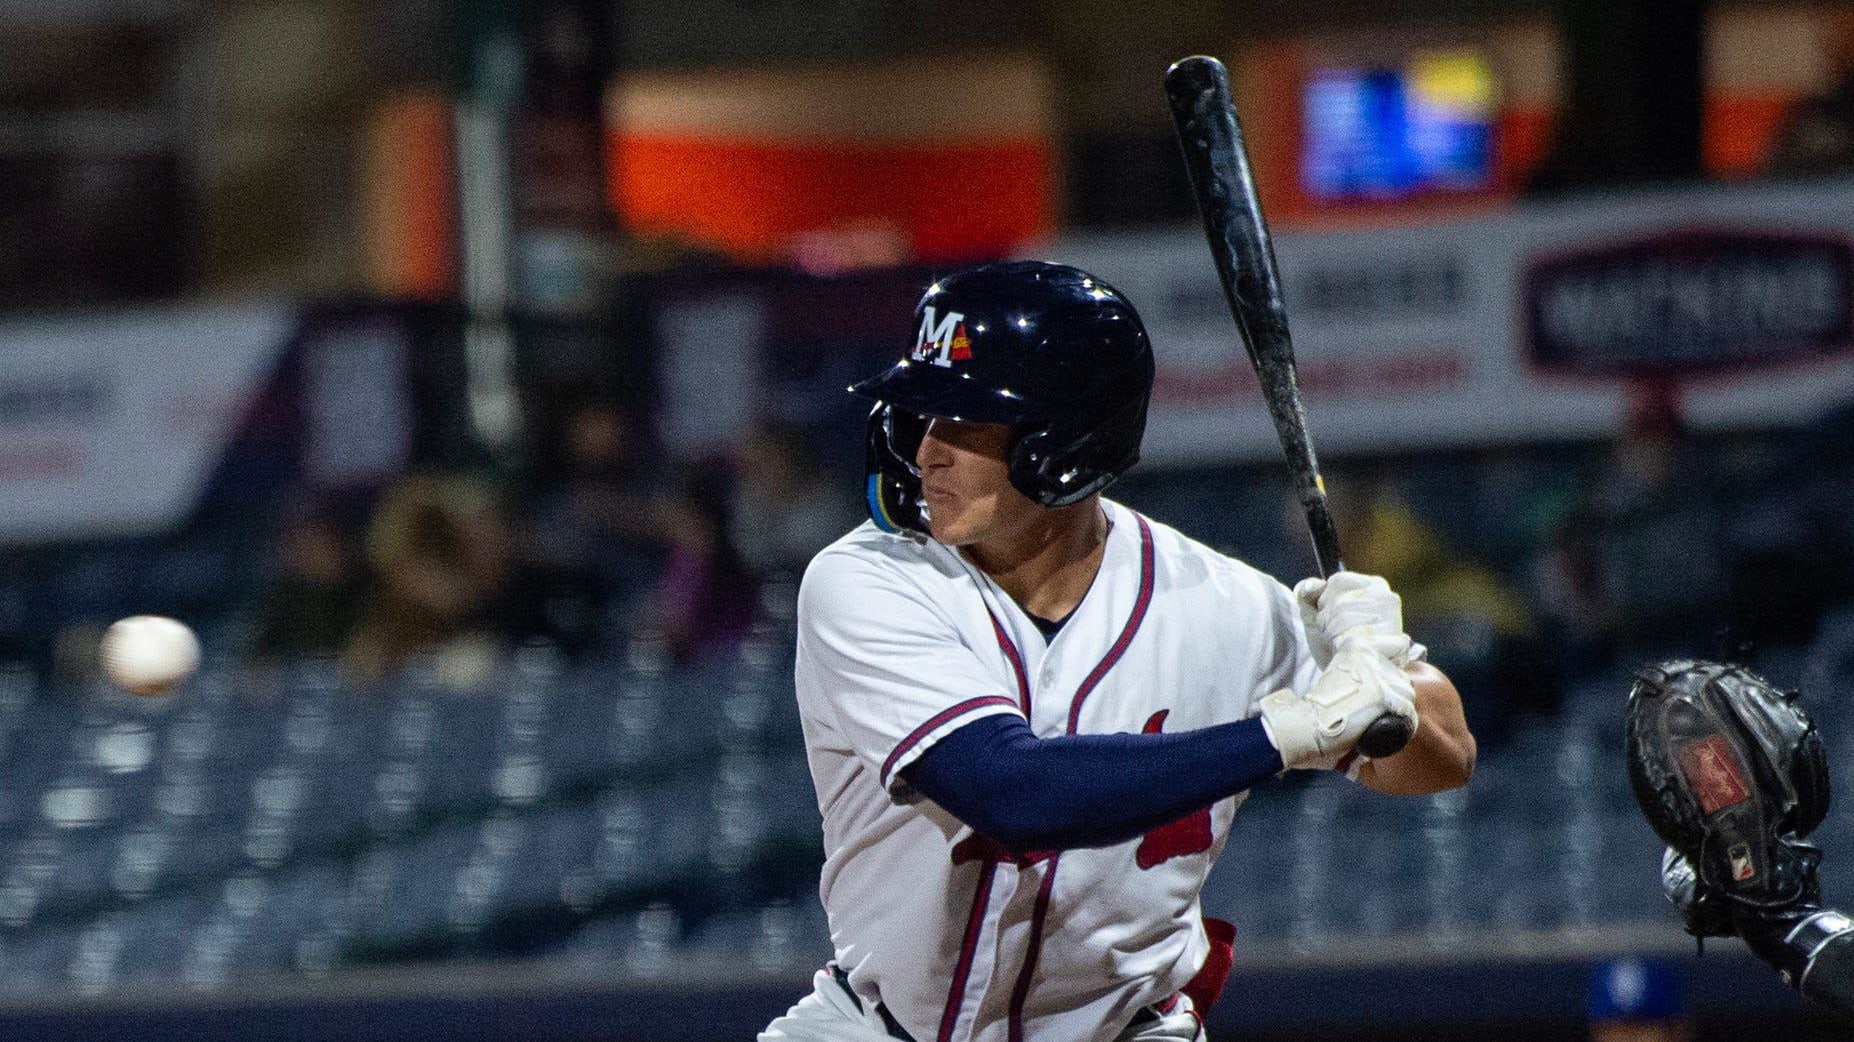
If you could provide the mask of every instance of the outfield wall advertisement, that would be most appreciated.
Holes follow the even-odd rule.
[[[1825,410],[1854,400],[1854,182],[1707,189],[1529,206],[1495,215],[1428,226],[1284,234],[1275,240],[1315,444],[1328,453],[1360,453],[1535,440],[1601,438],[1621,430],[1637,394],[1674,388],[1687,422],[1700,429],[1806,422]],[[1197,228],[1063,240],[1049,254],[1099,274],[1128,293],[1141,309],[1161,363],[1145,458],[1157,463],[1269,457],[1278,447]]]
[[[1678,401],[1684,420],[1700,430],[1803,424],[1854,399],[1854,180],[1696,189],[1547,204],[1419,227],[1281,234],[1276,243],[1315,444],[1327,456],[1613,437],[1646,402]],[[316,490],[374,486],[419,462],[439,458],[463,395],[455,321],[447,310],[378,302],[290,302],[13,319],[0,325],[0,543],[158,532],[183,522],[222,473],[251,474],[239,452]],[[897,359],[917,333],[910,306],[938,270],[877,270],[826,279],[790,271],[693,269],[634,284],[647,315],[608,335],[645,340],[650,349],[611,353],[633,369],[607,382],[652,385],[658,441],[672,458],[719,453],[759,417],[774,416],[806,431],[821,462],[844,472],[861,467],[863,406],[843,388]],[[1061,240],[1038,254],[1084,266],[1126,290],[1144,314],[1160,364],[1143,457],[1149,466],[1272,459],[1279,448],[1196,227]]]
[[[113,316],[19,320],[0,329],[0,542],[132,533],[168,527],[191,510],[236,425],[283,350],[293,317],[287,308],[264,306],[122,313]]]
[[[231,511],[262,511],[277,488],[297,487],[311,494],[369,487],[391,479],[431,452],[434,430],[457,374],[432,309],[360,301],[311,305],[274,301],[239,305],[196,305],[101,314],[26,318],[0,323],[0,543],[130,536],[167,531],[187,521],[211,492]]]

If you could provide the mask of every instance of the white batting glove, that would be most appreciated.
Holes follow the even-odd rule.
[[[1390,638],[1402,647],[1380,644],[1388,658],[1400,667],[1409,665],[1411,642],[1403,628],[1400,598],[1382,577],[1341,570],[1328,579],[1306,578],[1294,586],[1294,594],[1315,664],[1324,669],[1332,659],[1335,649],[1354,637]]]
[[[1409,676],[1373,644],[1396,645],[1378,638],[1360,637],[1340,645],[1326,668],[1303,696],[1284,688],[1261,699],[1261,717],[1266,734],[1280,752],[1285,766],[1294,769],[1330,769],[1351,749],[1365,729],[1386,711],[1406,719],[1414,729],[1418,720],[1414,699],[1415,693]]]

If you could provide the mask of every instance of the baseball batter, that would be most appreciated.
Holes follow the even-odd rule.
[[[1109,285],[1072,267],[1012,261],[974,269],[936,283],[917,306],[918,337],[905,359],[853,390],[872,399],[868,496],[873,519],[817,555],[801,584],[796,681],[809,761],[822,812],[826,857],[820,887],[836,950],[809,994],[761,1035],[762,1042],[1201,1040],[1202,1019],[1228,973],[1233,927],[1201,916],[1198,895],[1249,787],[1282,769],[1336,769],[1381,792],[1423,794],[1465,784],[1476,753],[1454,688],[1402,631],[1399,599],[1380,578],[1347,573],[1287,587],[1101,495],[1137,458],[1154,371],[1149,342],[1133,305]],[[1375,762],[1356,757],[1351,746],[1370,721],[1389,711],[1418,724],[1403,752]]]

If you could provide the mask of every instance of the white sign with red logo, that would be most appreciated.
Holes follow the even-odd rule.
[[[1854,181],[1796,185],[1723,186],[1520,208],[1429,226],[1280,234],[1275,241],[1314,445],[1324,454],[1366,453],[1511,442],[1609,437],[1619,431],[1644,380],[1677,386],[1686,420],[1699,429],[1794,424],[1854,399],[1854,352],[1848,343],[1854,304]],[[1143,458],[1157,463],[1273,458],[1280,448],[1198,228],[1068,239],[1049,256],[1091,271],[1125,291],[1139,309],[1154,340],[1158,373]],[[1612,351],[1608,365],[1591,351]]]

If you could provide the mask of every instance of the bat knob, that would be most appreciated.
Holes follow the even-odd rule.
[[[1414,735],[1414,727],[1405,718],[1389,713],[1385,713],[1369,725],[1356,743],[1356,749],[1362,754],[1374,759],[1379,759],[1393,755],[1402,750]]]

